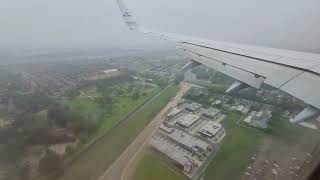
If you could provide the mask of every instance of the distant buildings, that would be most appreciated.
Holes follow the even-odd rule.
[[[9,120],[5,119],[7,120],[0,118],[0,130],[2,128],[6,128],[11,127],[14,121],[15,120]]]
[[[120,71],[117,69],[110,69],[102,71],[106,74],[110,74]]]

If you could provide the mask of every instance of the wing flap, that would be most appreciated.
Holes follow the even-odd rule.
[[[185,49],[181,49],[177,52],[182,55],[194,60],[198,62],[214,69],[220,72],[247,84],[258,89],[263,83],[265,79],[264,77],[260,76],[256,76],[256,74],[251,73],[235,67],[222,63],[206,57],[204,56],[200,56],[197,54],[187,51],[183,50]]]
[[[320,109],[320,94],[319,96],[320,90],[320,79],[318,75],[313,73],[307,72],[305,72],[290,81],[280,88],[282,90],[298,98],[315,107]]]
[[[301,70],[282,65],[259,60],[244,56],[241,56],[205,47],[187,44],[183,44],[180,48],[192,53],[200,55],[219,62],[224,63],[250,73],[261,76],[266,78],[265,83],[275,87],[279,88],[286,83],[303,72]],[[204,64],[209,64],[209,61]]]

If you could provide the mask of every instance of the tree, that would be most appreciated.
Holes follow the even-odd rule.
[[[72,98],[74,98],[80,95],[81,94],[79,90],[77,89],[69,89],[71,90],[67,90],[64,94],[66,96]]]
[[[49,118],[53,120],[57,126],[62,127],[66,127],[68,120],[66,109],[65,111],[64,108],[58,105],[53,105],[48,108],[48,118]]]
[[[135,91],[132,96],[132,99],[135,100],[139,99],[140,95],[139,91]]]
[[[59,169],[61,167],[62,163],[62,161],[59,155],[55,154],[53,151],[49,150],[48,149],[45,155],[40,161],[38,169],[41,174],[46,175],[49,173]]]

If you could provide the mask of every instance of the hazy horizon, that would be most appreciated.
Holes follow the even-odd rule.
[[[320,2],[315,0],[308,1],[292,0],[276,1],[278,0],[261,1],[240,0],[236,2],[229,0],[224,1],[212,0],[205,0],[197,2],[192,1],[172,0],[151,1],[143,0],[125,1],[133,12],[140,24],[157,31],[163,31],[217,40],[296,50],[320,53],[320,38],[318,34],[320,27],[318,22]],[[84,48],[123,47],[141,48],[154,46],[159,47],[170,47],[170,43],[150,38],[126,29],[123,23],[115,0],[88,1],[84,0],[58,0],[54,1],[44,0],[31,0],[27,1],[9,0],[0,0],[0,49],[31,49],[56,48],[60,49],[67,48]]]

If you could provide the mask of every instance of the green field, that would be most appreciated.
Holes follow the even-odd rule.
[[[163,157],[156,152],[150,150],[146,152],[146,153],[139,163],[133,177],[133,180],[187,180],[188,178],[182,174],[181,174],[179,169],[173,167],[173,165],[169,165],[169,163],[165,162]]]
[[[258,144],[263,134],[263,132],[253,128],[249,128],[244,126],[240,126],[235,122],[242,116],[231,112],[223,122],[224,126],[227,131],[227,138],[216,156],[209,165],[206,170],[204,176],[200,179],[209,180],[213,180],[238,179],[240,176],[243,169],[248,163]]]
[[[140,96],[138,99],[134,100],[129,96],[115,96],[115,102],[112,114],[108,114],[105,109],[96,102],[94,100],[92,97],[98,97],[101,95],[96,92],[96,87],[90,87],[83,90],[80,96],[71,100],[63,100],[63,104],[68,107],[80,113],[85,117],[89,117],[94,121],[99,121],[99,128],[97,132],[90,138],[91,142],[102,135],[108,131],[113,127],[128,113],[132,111],[142,104],[147,100],[154,95],[159,92],[158,88],[151,89],[147,91],[148,93],[144,96]],[[119,88],[123,88],[120,85]]]
[[[63,180],[94,180],[102,174],[111,164],[125,149],[135,138],[161,109],[165,106],[176,93],[178,88],[172,84],[170,87],[166,89],[158,96],[157,96],[150,101],[139,110],[133,114],[113,128],[102,138],[98,142],[94,144],[86,151],[81,154],[70,166],[66,167],[63,175],[58,179]]]

